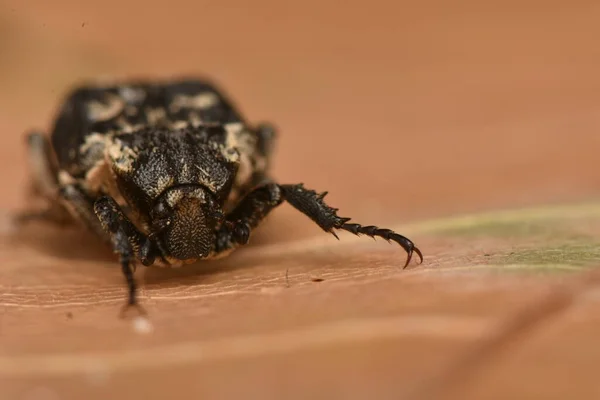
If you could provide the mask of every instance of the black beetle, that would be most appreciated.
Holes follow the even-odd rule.
[[[50,201],[48,208],[40,212],[29,212],[21,214],[21,221],[34,218],[79,220],[113,246],[119,257],[130,295],[125,307],[138,306],[133,272],[137,261],[144,265],[173,266],[221,256],[248,242],[252,231],[270,211],[285,201],[310,218],[324,230],[336,236],[334,229],[345,230],[357,235],[377,236],[399,244],[409,253],[404,268],[408,265],[414,252],[423,260],[421,252],[409,239],[388,229],[351,223],[323,201],[325,194],[304,188],[302,184],[278,184],[268,177],[269,162],[276,133],[271,123],[250,124],[243,118],[223,92],[210,82],[197,79],[181,79],[158,82],[132,81],[102,85],[97,83],[78,86],[69,93],[58,113],[49,139],[37,132],[27,135],[35,189]]]

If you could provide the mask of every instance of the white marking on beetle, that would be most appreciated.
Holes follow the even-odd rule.
[[[86,104],[87,108],[87,117],[93,121],[104,121],[109,120],[115,117],[120,113],[121,113],[125,105],[125,104],[122,98],[116,95],[106,94],[107,104],[97,101],[91,101]]]
[[[93,133],[86,136],[85,141],[80,147],[80,153],[85,153],[89,151],[92,147],[101,145],[105,146],[108,138],[107,135],[99,133]]]
[[[106,184],[107,181],[111,179],[110,173],[105,157],[96,162],[92,168],[90,168],[86,174],[85,182],[89,190],[93,192],[98,192],[101,187]]]
[[[64,170],[60,170],[58,174],[59,185],[64,186],[69,185],[75,183],[76,181],[68,172]]]
[[[243,123],[239,122],[234,122],[230,123],[224,124],[224,128],[228,134],[232,133],[236,134],[241,132],[244,128],[244,127]]]
[[[170,207],[175,207],[179,202],[183,196],[183,193],[179,190],[172,190],[167,193],[167,203],[168,203]]]
[[[154,196],[157,196],[164,192],[167,188],[171,186],[174,182],[173,177],[165,175],[162,175],[158,177],[158,178],[156,186],[156,190],[153,190],[151,194]]]
[[[194,112],[190,112],[188,117],[192,126],[196,128],[200,126],[203,122],[198,113]]]
[[[119,127],[120,133],[130,133],[143,127],[143,124],[130,124],[126,117],[124,116],[120,116],[116,121],[116,122]]]
[[[208,176],[210,176],[209,172],[208,172],[204,169],[198,165],[195,165],[195,167],[205,175]]]
[[[134,161],[138,157],[134,150],[127,146],[125,146],[117,139],[106,148],[106,151],[109,157],[114,168],[121,172],[129,172],[132,170]]]
[[[177,112],[184,108],[197,109],[207,109],[219,103],[219,97],[215,93],[209,92],[206,92],[191,96],[180,94],[175,96],[169,106],[170,111]]]
[[[173,121],[171,124],[171,128],[176,130],[185,128],[190,124],[188,123],[190,122],[178,120],[180,121]]]
[[[190,181],[191,178],[190,173],[190,169],[187,163],[184,163],[182,168],[180,172],[180,178],[181,180],[186,182]]]
[[[166,112],[164,108],[146,108],[145,113],[146,113],[146,117],[150,125],[157,125],[165,120],[166,116]]]
[[[127,86],[124,86],[119,89],[119,93],[127,103],[140,103],[146,98],[146,93],[142,90]]]

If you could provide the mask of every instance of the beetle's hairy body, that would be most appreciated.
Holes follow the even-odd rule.
[[[64,176],[76,179],[93,195],[107,194],[114,185],[106,180],[112,177],[106,173],[112,164],[124,173],[136,160],[140,152],[150,149],[171,151],[164,162],[157,166],[153,172],[160,183],[166,184],[174,177],[172,171],[179,171],[180,180],[202,184],[218,178],[210,173],[199,174],[202,163],[202,153],[198,156],[189,154],[190,147],[185,144],[191,142],[201,150],[205,147],[216,147],[229,162],[239,164],[226,209],[250,186],[264,177],[267,171],[268,163],[265,139],[253,132],[227,99],[213,86],[203,82],[186,80],[164,84],[139,83],[120,86],[86,86],[75,90],[66,100],[60,112],[51,135],[52,144],[57,154],[58,165]]]
[[[120,84],[80,86],[70,93],[59,110],[49,140],[37,132],[29,135],[30,157],[36,191],[51,201],[47,211],[30,215],[53,217],[66,212],[110,243],[120,258],[122,269],[129,288],[128,306],[137,305],[134,265],[178,266],[201,259],[220,258],[249,241],[250,234],[271,211],[285,201],[309,217],[325,231],[334,234],[335,228],[399,243],[408,253],[406,267],[415,251],[422,259],[421,253],[410,240],[390,230],[350,223],[324,202],[324,194],[304,188],[302,184],[288,185],[276,184],[269,176],[269,162],[276,131],[268,124],[253,125],[246,121],[221,91],[206,81],[189,79],[163,82],[124,82]]]
[[[228,212],[251,187],[267,177],[268,157],[266,139],[250,128],[231,104],[215,87],[203,82],[187,80],[162,84],[143,82],[120,86],[83,86],[73,91],[67,98],[60,111],[51,134],[52,145],[56,152],[59,172],[58,176],[60,185],[77,183],[86,195],[96,199],[106,194],[115,199],[138,229],[146,234],[150,232],[148,215],[137,211],[150,209],[155,199],[172,186],[193,184],[204,185],[216,193],[221,207]],[[158,266],[178,266],[197,259],[179,260],[165,254],[152,264]],[[132,194],[128,189],[135,187],[144,189]],[[135,165],[145,166],[136,172]],[[138,207],[129,207],[134,202]]]

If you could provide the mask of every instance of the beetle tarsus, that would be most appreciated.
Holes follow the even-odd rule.
[[[320,193],[307,189],[301,184],[295,185],[282,185],[280,186],[284,194],[285,200],[298,210],[310,218],[325,231],[332,234],[338,238],[333,229],[345,230],[356,235],[366,235],[372,237],[380,237],[388,241],[392,241],[398,243],[407,253],[407,258],[404,268],[410,263],[413,253],[417,253],[422,263],[423,257],[421,252],[410,239],[391,230],[374,226],[364,226],[354,223],[348,223],[351,219],[337,216],[338,209],[328,206],[323,200],[327,192]]]
[[[122,255],[121,260],[122,270],[126,280],[128,292],[127,302],[122,306],[120,314],[121,318],[125,318],[127,314],[132,308],[136,310],[140,316],[146,316],[147,314],[145,310],[139,303],[137,299],[137,285],[133,273],[132,265],[129,257],[123,257]]]

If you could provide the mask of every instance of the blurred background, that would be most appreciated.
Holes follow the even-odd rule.
[[[462,213],[591,199],[599,196],[600,106],[600,3],[596,1],[506,0],[344,1],[199,1],[172,0],[168,2],[125,0],[80,1],[70,0],[0,1],[0,124],[3,142],[0,148],[0,175],[4,186],[1,206],[11,210],[22,204],[26,179],[24,133],[31,128],[48,129],[63,95],[72,85],[90,79],[160,78],[195,75],[210,77],[226,89],[251,121],[273,121],[280,130],[272,173],[282,183],[302,183],[318,191],[329,190],[328,202],[359,222],[385,226]],[[277,231],[268,242],[287,242],[322,234],[317,227],[289,207],[282,207],[266,225]],[[112,319],[112,308],[101,314]]]
[[[29,128],[47,128],[62,96],[71,85],[85,79],[193,75],[207,76],[221,83],[251,120],[271,120],[281,128],[273,174],[283,182],[299,182],[331,193],[331,200],[358,218],[366,215],[384,223],[392,210],[394,219],[407,220],[487,208],[563,200],[597,193],[600,185],[595,154],[600,145],[599,126],[600,51],[596,45],[600,6],[594,1],[476,1],[328,1],[279,2],[275,1],[185,1],[157,2],[104,0],[100,1],[3,1],[0,17],[0,111],[5,143],[0,154],[5,169],[23,160],[22,133]],[[6,190],[5,200],[15,205],[21,195],[19,190]],[[12,168],[11,179],[23,180],[23,168]]]

